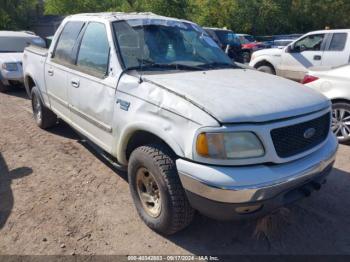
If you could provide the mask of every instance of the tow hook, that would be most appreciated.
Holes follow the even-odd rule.
[[[311,184],[316,191],[319,191],[321,189],[322,185],[320,183],[316,182],[312,182]]]
[[[311,195],[311,191],[305,186],[303,188],[302,186],[299,190],[301,193],[305,195],[305,197],[309,197]]]

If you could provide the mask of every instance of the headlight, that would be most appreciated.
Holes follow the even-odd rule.
[[[257,157],[262,157],[265,153],[263,146],[261,142],[255,134],[251,132],[234,132],[226,133],[222,133],[201,133],[197,138],[196,145],[196,149],[198,154],[203,157],[217,159],[239,159]]]
[[[17,63],[4,63],[2,67],[4,67],[2,68],[8,71],[17,71],[18,69]]]

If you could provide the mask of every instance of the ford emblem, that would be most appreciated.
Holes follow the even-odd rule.
[[[303,135],[305,139],[309,139],[313,137],[315,135],[316,131],[316,129],[314,128],[310,128],[306,130]]]

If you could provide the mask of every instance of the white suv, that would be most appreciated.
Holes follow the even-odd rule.
[[[310,68],[325,67],[333,67],[348,64],[350,56],[350,36],[349,38],[350,29],[346,29],[342,30],[327,30],[311,32],[299,38],[283,49],[277,49],[277,48],[261,50],[253,53],[250,65],[251,66],[261,71],[299,81],[302,80]]]
[[[0,31],[0,92],[4,92],[12,85],[23,84],[23,79],[22,60],[23,56],[24,48],[29,45],[35,45],[45,47],[45,42],[41,37],[37,36],[30,32]]]

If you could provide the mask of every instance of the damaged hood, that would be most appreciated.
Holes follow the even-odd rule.
[[[253,70],[241,69],[224,69],[222,70],[217,70],[176,73],[152,75],[144,75],[145,80],[152,82],[160,87],[175,93],[186,99],[211,115],[222,123],[257,122],[263,122],[297,116],[320,110],[330,106],[330,103],[326,97],[309,88],[295,82]]]
[[[15,63],[22,62],[23,58],[23,53],[0,53],[0,64],[7,63]]]

